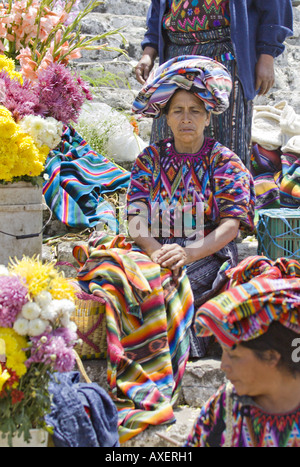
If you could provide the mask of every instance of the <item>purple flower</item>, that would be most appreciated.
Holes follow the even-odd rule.
[[[28,290],[17,276],[0,276],[0,327],[12,327],[15,320],[18,314],[20,313],[23,306],[28,300],[27,296]]]
[[[62,337],[64,340],[67,346],[73,346],[75,342],[76,342],[78,338],[77,333],[68,328],[60,327],[62,328],[57,328],[57,329],[53,331],[52,335],[58,337]]]
[[[31,338],[32,345],[30,358],[25,362],[28,367],[33,363],[42,363],[51,365],[55,371],[62,372],[69,372],[74,368],[76,360],[73,350],[74,341],[77,339],[77,335],[67,329],[58,329],[49,333],[44,333],[40,336]]]
[[[50,116],[66,124],[73,122],[77,122],[81,108],[85,100],[92,98],[87,85],[79,76],[73,76],[70,70],[61,64],[52,64],[39,73],[37,85],[39,90],[39,98],[42,108],[45,109],[44,116]]]
[[[43,108],[39,101],[38,90],[30,81],[23,77],[23,85],[16,78],[12,80],[6,71],[0,71],[0,79],[1,87],[5,87],[5,94],[1,92],[1,102],[12,114],[15,120],[17,121],[21,119],[26,115],[43,115]]]

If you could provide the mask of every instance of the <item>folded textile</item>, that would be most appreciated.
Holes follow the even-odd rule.
[[[252,142],[260,144],[263,147],[268,150],[275,150],[281,147],[282,141],[280,121],[281,110],[277,109],[276,106],[254,106],[253,116],[252,121]]]
[[[252,142],[260,144],[264,148],[270,150],[275,150],[286,146],[290,147],[291,144],[295,145],[295,149],[299,154],[300,148],[299,144],[300,122],[300,115],[297,115],[293,108],[285,101],[281,101],[273,106],[267,105],[258,105],[254,106],[252,122]],[[295,140],[291,143],[290,140]]]
[[[72,127],[65,126],[61,142],[57,149],[51,151],[46,163],[45,172],[48,176],[43,188],[43,193],[47,204],[58,219],[65,224],[71,227],[92,227],[101,222],[108,225],[113,231],[117,231],[118,224],[114,207],[104,200],[101,194],[115,191],[121,188],[125,188],[129,185],[130,173],[114,164],[103,156],[95,152]]]
[[[272,209],[280,208],[280,192],[279,187],[275,181],[274,174],[270,173],[263,173],[265,174],[258,175],[254,177],[254,183],[256,198],[256,209],[269,209],[274,208]]]
[[[169,269],[162,269],[137,247],[120,236],[114,238],[103,234],[90,239],[88,244],[75,247],[73,253],[81,267],[78,277],[78,283],[84,291],[102,297],[106,302],[108,380],[110,385],[113,399],[117,407],[119,416],[119,435],[121,444],[136,435],[151,425],[175,422],[173,406],[178,398],[182,379],[189,353],[189,336],[188,332],[193,316],[193,298],[189,281],[185,273],[175,282]]]
[[[51,413],[46,415],[46,422],[54,427],[54,432],[52,436],[55,447],[119,447],[118,426],[118,419],[116,407],[106,392],[101,387],[94,383],[80,383],[80,376],[78,372],[71,372],[69,373],[55,374],[52,378],[49,387],[49,391],[53,398]]]
[[[299,262],[293,259],[281,258],[276,259],[275,261],[265,256],[256,255],[251,257],[246,258],[240,262],[237,266],[226,271],[226,275],[228,279],[226,286],[227,289],[243,283],[247,282],[253,278],[260,276],[260,277],[264,276],[273,279],[289,278],[300,277],[300,266]]]
[[[272,321],[276,321],[300,334],[300,263],[294,260],[288,260],[284,258],[280,258],[274,261],[262,256],[255,256],[246,259],[237,266],[226,272],[229,279],[226,291],[202,305],[196,314],[195,325],[198,335],[203,336],[214,334],[222,345],[231,347],[241,341],[246,341],[257,337],[266,332]]]
[[[277,172],[281,170],[281,150],[272,150],[274,151],[267,150],[258,144],[253,144],[252,147],[251,159],[250,168],[252,175],[254,176],[265,173],[273,173]]]
[[[289,153],[296,154],[299,158],[300,156],[300,135],[296,135],[296,136],[291,137],[281,148],[282,153]]]
[[[280,186],[280,202],[282,207],[298,208],[300,205],[300,156],[295,154],[282,154],[281,158],[282,164],[282,174]]]
[[[189,91],[199,97],[204,103],[206,110],[217,114],[225,111],[229,105],[229,98],[232,87],[232,81],[228,70],[220,63],[210,58],[197,55],[181,55],[183,56],[173,58],[162,64],[151,72],[146,82],[133,103],[132,112],[148,117],[157,117],[161,114],[161,110],[173,95],[176,90],[181,89]]]

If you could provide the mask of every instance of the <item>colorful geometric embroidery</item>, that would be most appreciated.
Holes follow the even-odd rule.
[[[169,10],[163,20],[163,24],[164,28],[174,31],[187,32],[191,32],[226,27],[230,25],[229,0],[206,0],[202,1],[198,0],[169,0]]]

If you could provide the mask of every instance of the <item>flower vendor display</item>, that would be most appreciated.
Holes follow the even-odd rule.
[[[68,66],[70,61],[79,58],[82,50],[96,49],[125,51],[109,47],[107,43],[96,45],[108,36],[121,33],[114,31],[91,37],[81,34],[80,25],[83,18],[102,2],[97,0],[92,0],[83,8],[78,0],[10,0],[0,3],[0,134],[1,138],[0,159],[0,183],[9,183],[21,180],[37,184],[42,182],[41,177],[47,156],[60,143],[64,125],[70,125],[77,122],[83,103],[92,98],[89,88],[82,78]]]
[[[51,399],[48,390],[48,386],[51,376],[56,372],[67,372],[72,370],[76,360],[73,348],[77,342],[76,325],[70,319],[75,307],[74,301],[75,291],[67,279],[55,269],[53,263],[43,263],[37,258],[22,257],[24,259],[12,261],[8,266],[0,266],[0,425],[0,436],[7,437],[9,445],[13,445],[13,436],[24,437],[25,441],[29,441],[31,436],[30,432],[32,428],[52,429],[45,424],[44,417],[50,411]]]
[[[21,66],[23,75],[32,80],[37,79],[39,70],[47,68],[52,63],[60,63],[67,65],[69,61],[80,58],[82,50],[100,50],[109,51],[114,50],[124,54],[122,50],[109,46],[107,42],[102,43],[109,36],[116,34],[120,35],[125,43],[124,38],[119,30],[107,32],[93,37],[81,34],[81,22],[87,15],[104,1],[92,0],[83,7],[80,0],[9,0],[0,4],[0,51],[8,57],[18,61]]]
[[[69,69],[60,64],[52,64],[46,69],[41,71],[39,78],[36,82],[32,82],[22,77],[21,73],[15,71],[14,61],[0,55],[0,135],[2,142],[0,149],[0,181],[5,182],[11,182],[21,180],[32,181],[43,172],[46,159],[50,151],[60,143],[64,124],[76,122],[85,99],[91,99],[92,97],[86,85],[79,76],[73,75]]]

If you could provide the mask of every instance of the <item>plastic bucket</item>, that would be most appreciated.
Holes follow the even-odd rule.
[[[25,182],[19,182],[14,184],[0,185],[0,264],[7,265],[10,257],[20,259],[24,256],[42,255],[43,205],[42,188],[33,185]]]

